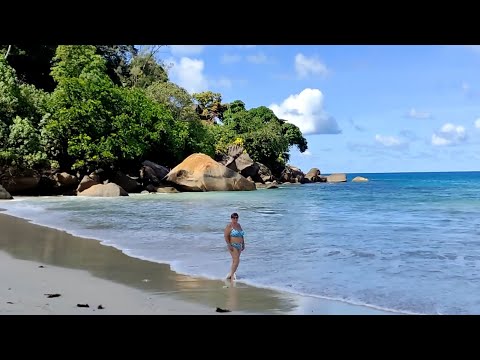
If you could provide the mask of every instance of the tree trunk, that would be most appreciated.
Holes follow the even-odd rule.
[[[13,45],[9,45],[5,56],[5,58],[6,60],[8,56],[11,49],[11,46]]]

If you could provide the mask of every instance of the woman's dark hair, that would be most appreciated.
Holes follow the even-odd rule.
[[[239,217],[238,213],[235,212],[231,214],[231,218],[238,218]]]

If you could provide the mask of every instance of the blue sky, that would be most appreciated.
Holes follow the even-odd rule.
[[[249,45],[201,46],[171,45],[161,50],[158,56],[170,66],[169,75],[171,80],[191,92],[209,90],[222,93],[224,103],[242,99],[248,109],[260,106],[268,106],[280,117],[298,125],[308,142],[309,149],[304,155],[292,149],[290,163],[306,172],[313,167],[318,167],[322,173],[343,172],[352,173],[422,171],[480,171],[480,46],[435,46],[431,45],[399,46],[293,45]]]

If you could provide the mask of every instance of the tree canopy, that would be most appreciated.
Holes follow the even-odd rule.
[[[225,154],[231,144],[241,144],[254,160],[262,163],[273,169],[280,169],[288,160],[291,147],[296,146],[302,152],[308,149],[307,142],[298,127],[279,118],[269,108],[262,106],[247,110],[241,99],[225,104],[220,93],[209,91],[191,94],[183,88],[169,80],[165,64],[157,57],[160,46],[138,49],[131,45],[100,45],[20,46],[12,45],[7,58],[0,56],[0,165],[36,168],[59,168],[66,171],[75,170],[85,174],[98,168],[119,169],[138,168],[138,164],[146,159],[171,167],[176,165],[191,153],[200,152],[213,156]],[[8,45],[1,45],[0,50],[4,55],[8,50]]]

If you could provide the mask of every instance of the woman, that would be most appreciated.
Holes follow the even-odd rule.
[[[233,213],[231,216],[231,221],[226,227],[224,231],[224,237],[228,247],[228,249],[232,258],[232,263],[230,272],[227,276],[227,279],[235,280],[236,276],[235,274],[239,264],[240,260],[240,256],[241,252],[245,249],[244,236],[245,234],[241,226],[238,222],[239,217],[237,213]]]

